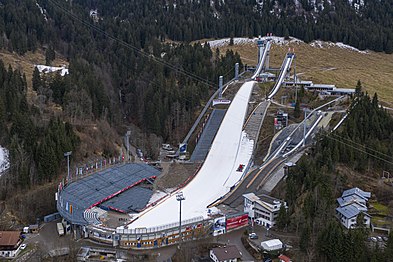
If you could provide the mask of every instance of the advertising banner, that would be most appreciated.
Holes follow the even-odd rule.
[[[214,99],[212,105],[213,103],[213,106],[221,104],[230,104],[231,102],[231,100],[223,99]]]
[[[226,228],[227,232],[229,230],[239,228],[248,225],[248,214],[244,214],[240,215],[232,217],[226,219]]]
[[[224,234],[225,232],[226,224],[226,220],[225,216],[217,218],[214,219],[213,230],[213,236],[218,236],[216,235]]]

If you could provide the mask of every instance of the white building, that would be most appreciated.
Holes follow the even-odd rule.
[[[10,258],[14,258],[17,254],[20,249],[20,245],[22,241],[20,237],[20,232],[18,231],[0,231],[0,257]]]
[[[284,247],[283,243],[278,239],[272,239],[267,241],[261,242],[261,246],[265,252],[266,251],[270,252],[273,251],[278,251],[283,249]]]
[[[285,202],[281,200],[263,194],[263,195],[258,196],[253,193],[243,194],[244,200],[244,212],[248,212],[249,218],[253,219],[258,224],[270,228],[274,226],[276,222],[276,219],[282,204],[287,208],[287,206]]]
[[[336,209],[336,216],[340,221],[342,225],[343,225],[348,229],[356,227],[358,214],[362,213],[364,216],[363,222],[367,228],[370,226],[371,216],[367,213],[368,209],[366,205],[368,201],[371,196],[371,192],[366,192],[358,188],[353,188],[343,192],[342,196],[336,199],[339,205]]]

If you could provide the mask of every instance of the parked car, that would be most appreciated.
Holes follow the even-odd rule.
[[[388,241],[388,237],[386,236],[384,236],[382,237],[383,241],[387,242]]]
[[[250,239],[258,239],[258,235],[257,234],[253,232],[254,233],[250,233],[249,236]]]
[[[377,238],[375,237],[371,237],[371,241],[376,242],[377,242]]]
[[[163,144],[162,147],[163,149],[168,151],[172,151],[174,149],[169,145],[171,144]]]
[[[383,240],[381,236],[377,236],[377,240],[378,242],[382,242]]]
[[[22,250],[26,248],[27,245],[25,244],[21,244],[20,248],[22,249]]]

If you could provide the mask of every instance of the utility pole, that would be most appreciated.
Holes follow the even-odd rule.
[[[64,157],[67,157],[67,179],[70,180],[70,169],[69,171],[70,167],[68,166],[70,166],[69,162],[69,158],[72,153],[72,151],[68,151],[70,152],[65,152],[64,155]]]
[[[236,63],[235,66],[235,80],[238,80],[239,78],[239,63]]]
[[[176,200],[179,201],[180,208],[179,213],[179,244],[178,246],[180,250],[181,240],[182,242],[181,221],[181,209],[182,205],[181,205],[183,200],[185,200],[185,197],[184,197],[182,192],[181,191],[176,194]]]

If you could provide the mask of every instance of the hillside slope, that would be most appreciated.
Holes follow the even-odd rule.
[[[308,44],[298,41],[290,41],[281,45],[273,44],[270,54],[270,63],[272,67],[280,67],[284,57],[289,48],[294,48],[296,55],[296,71],[301,80],[311,80],[315,83],[334,84],[338,87],[347,88],[355,88],[357,80],[361,80],[364,89],[371,94],[378,93],[381,101],[391,106],[393,105],[393,92],[390,91],[393,84],[393,78],[390,76],[393,71],[393,55],[371,51],[361,52],[348,46],[326,42],[315,42]],[[218,45],[220,53],[224,53],[229,49],[236,51],[239,53],[244,64],[255,65],[257,61],[257,49],[256,44],[249,41],[244,41],[240,44],[231,46],[227,45]]]

